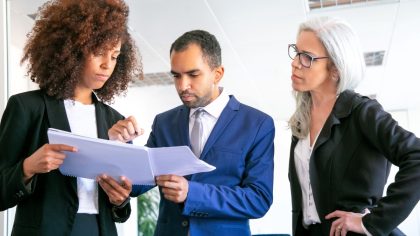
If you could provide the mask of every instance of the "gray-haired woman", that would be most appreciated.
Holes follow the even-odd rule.
[[[354,235],[358,234],[375,235],[397,235],[401,233],[396,227],[407,217],[420,199],[420,140],[416,136],[400,127],[397,123],[381,106],[377,101],[357,94],[353,90],[364,75],[364,61],[357,37],[349,25],[341,20],[327,17],[317,17],[302,23],[298,32],[296,44],[289,45],[289,56],[293,59],[291,80],[297,103],[296,110],[289,122],[293,136],[290,154],[289,176],[291,187],[293,211],[293,235]],[[388,187],[386,196],[382,196],[390,169],[391,163],[400,167],[394,183]]]

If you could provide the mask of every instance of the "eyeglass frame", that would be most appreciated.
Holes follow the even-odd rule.
[[[324,59],[329,58],[328,56],[316,57],[313,56],[306,52],[299,52],[297,47],[296,44],[288,44],[288,53],[289,57],[293,60],[298,56],[299,58],[299,62],[302,66],[306,68],[310,68],[312,66],[312,62],[313,62],[319,59]],[[310,58],[309,66],[304,65],[302,62],[301,58],[301,54],[303,54],[309,58]],[[293,58],[290,54],[290,48],[293,48],[295,51],[296,54]]]

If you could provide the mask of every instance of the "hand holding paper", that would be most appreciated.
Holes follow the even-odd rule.
[[[122,204],[129,196],[130,193],[132,189],[132,184],[130,180],[123,176],[119,178],[120,182],[104,174],[100,175],[96,179],[99,184],[108,196],[110,202],[114,205],[118,206]]]
[[[210,171],[216,168],[208,164],[201,160],[197,159],[187,146],[182,146],[158,148],[150,148],[107,140],[86,137],[55,129],[48,129],[48,136],[50,144],[65,144],[77,148],[78,152],[66,152],[67,157],[59,169],[65,175],[94,179],[101,174],[106,174],[118,180],[120,176],[125,176],[137,185],[155,185],[154,176],[172,174],[181,176]]]
[[[183,203],[186,199],[188,193],[189,187],[188,181],[183,177],[182,176],[172,175],[161,175],[156,178],[156,184],[161,187],[161,190],[165,198],[175,203]]]

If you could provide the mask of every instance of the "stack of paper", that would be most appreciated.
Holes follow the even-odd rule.
[[[182,146],[158,148],[151,148],[107,140],[93,138],[77,135],[64,131],[50,128],[48,131],[49,144],[64,144],[76,147],[78,152],[66,152],[66,157],[63,164],[59,168],[62,174],[70,176],[94,179],[101,174],[106,174],[118,180],[120,176],[124,176],[131,180],[133,184],[140,185],[154,185],[154,178],[159,175],[172,174],[183,176],[203,172],[213,171],[215,167],[195,157],[190,148],[186,146]]]

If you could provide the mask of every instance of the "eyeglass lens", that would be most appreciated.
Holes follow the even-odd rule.
[[[302,65],[302,66],[310,68],[313,57],[305,53],[299,53],[295,45],[289,45],[288,51],[290,59],[295,59],[296,55],[297,56],[299,57],[299,61]]]

